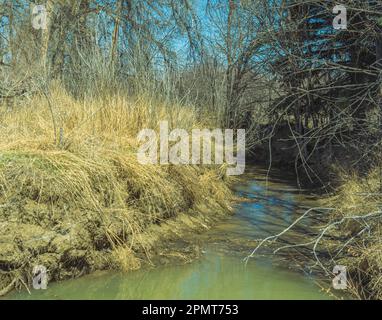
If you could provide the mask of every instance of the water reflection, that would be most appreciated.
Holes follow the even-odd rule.
[[[47,299],[320,299],[328,297],[320,293],[318,289],[311,279],[275,267],[267,261],[256,262],[252,261],[246,266],[239,262],[236,258],[207,252],[205,258],[189,265],[172,267],[156,268],[148,272],[142,270],[125,275],[120,273],[92,275],[78,279],[52,284],[47,291],[33,291],[32,295],[20,294],[14,298]]]

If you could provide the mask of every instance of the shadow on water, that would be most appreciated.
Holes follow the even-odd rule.
[[[305,211],[303,207],[314,206],[314,200],[307,194],[300,191],[278,171],[268,180],[264,170],[253,168],[247,173],[245,178],[235,187],[237,194],[244,199],[235,208],[236,214],[202,235],[198,235],[198,241],[203,249],[203,256],[195,262],[184,265],[158,267],[153,269],[140,270],[128,273],[100,272],[77,279],[49,284],[48,290],[32,291],[31,295],[25,292],[14,293],[7,298],[16,299],[331,299],[316,284],[315,279],[301,272],[289,270],[286,262],[280,264],[280,260],[269,254],[269,250],[255,259],[251,259],[247,265],[243,264],[243,259],[256,244],[255,240],[276,234],[289,225]],[[309,220],[306,226],[295,229],[287,238],[283,239],[286,243],[293,243],[309,231]]]

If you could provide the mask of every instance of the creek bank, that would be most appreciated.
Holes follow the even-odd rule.
[[[35,96],[10,112],[0,110],[0,287],[2,293],[15,288],[31,287],[33,266],[40,265],[46,266],[51,281],[78,277],[96,270],[108,270],[112,269],[135,270],[146,264],[153,264],[152,258],[157,252],[162,255],[162,261],[171,260],[169,250],[163,247],[166,242],[181,238],[185,232],[204,229],[231,212],[232,194],[229,187],[230,179],[226,174],[228,166],[158,165],[144,165],[138,161],[137,154],[140,144],[136,137],[142,128],[155,127],[157,123],[167,118],[178,119],[172,126],[190,129],[197,124],[203,127],[210,127],[198,122],[194,113],[181,106],[170,105],[157,101],[153,112],[153,101],[116,95],[80,100],[75,99],[59,86],[50,89],[50,98],[59,117],[56,123],[52,123],[49,102],[44,96]],[[189,249],[189,255],[196,254],[197,250]],[[63,137],[56,136],[57,132],[61,132]]]
[[[99,270],[122,270],[126,271],[135,270],[145,266],[156,266],[166,264],[180,264],[187,263],[200,256],[200,247],[193,242],[181,239],[192,233],[202,232],[208,229],[215,223],[226,216],[230,211],[228,207],[214,207],[199,213],[190,209],[187,213],[177,213],[174,217],[155,223],[147,223],[142,231],[127,235],[124,226],[128,222],[121,216],[111,215],[105,222],[101,215],[93,214],[82,214],[80,220],[75,218],[62,216],[62,221],[54,223],[50,226],[41,226],[38,217],[43,212],[36,210],[32,210],[27,213],[23,211],[30,221],[26,223],[8,218],[13,215],[6,211],[2,211],[0,227],[0,282],[3,296],[14,288],[32,287],[32,270],[35,265],[42,265],[48,269],[49,281],[56,281],[78,277]],[[118,239],[112,239],[107,230],[111,230]],[[134,244],[134,238],[139,239]]]
[[[381,219],[380,208],[381,200],[381,162],[378,155],[373,155],[368,162],[356,161],[356,159],[363,159],[359,149],[337,145],[325,144],[324,140],[320,146],[307,145],[307,151],[312,152],[313,148],[318,148],[303,166],[300,160],[296,161],[299,157],[299,151],[288,127],[284,125],[276,129],[271,140],[265,139],[263,143],[259,143],[253,150],[253,158],[255,162],[268,165],[271,160],[272,167],[298,173],[299,182],[301,186],[312,188],[323,198],[319,207],[330,208],[323,215],[318,213],[318,218],[314,225],[321,232],[327,228],[326,234],[322,238],[319,245],[321,262],[323,267],[330,272],[335,265],[347,265],[347,271],[349,287],[352,296],[361,299],[382,299],[382,286],[380,280],[380,276],[382,268]],[[271,128],[264,126],[264,133],[270,132]],[[322,267],[316,272],[323,272]],[[311,180],[307,177],[307,172],[309,173]],[[317,234],[316,239],[321,235]]]
[[[186,233],[180,238],[174,238],[156,252],[151,258],[156,267],[150,267],[126,273],[109,271],[97,272],[74,280],[52,283],[46,291],[38,290],[29,295],[26,291],[10,294],[9,299],[164,299],[326,299],[331,298],[313,283],[315,278],[305,275],[291,260],[289,256],[274,256],[270,247],[264,248],[261,253],[245,265],[243,259],[253,250],[259,239],[278,232],[286,226],[290,220],[297,218],[301,212],[300,204],[309,205],[313,201],[285,181],[285,172],[280,176],[265,180],[266,171],[256,169],[253,173],[249,166],[246,175],[233,187],[240,200],[235,203],[235,214],[231,216],[223,215],[208,231],[205,226]],[[296,233],[285,235],[284,241],[293,241],[303,233],[305,229],[296,229]],[[195,259],[188,261],[175,257],[179,252]],[[189,256],[187,252],[196,252],[195,256]],[[163,263],[167,266],[158,266]],[[177,248],[183,248],[181,252]]]

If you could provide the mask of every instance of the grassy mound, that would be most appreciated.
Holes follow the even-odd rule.
[[[76,276],[99,269],[113,268],[136,269],[145,261],[150,261],[150,256],[161,241],[179,236],[186,230],[208,226],[210,222],[229,211],[232,198],[224,173],[225,167],[170,166],[140,165],[136,159],[137,142],[135,138],[141,128],[155,128],[161,119],[171,119],[170,123],[175,127],[189,129],[199,126],[204,127],[209,124],[198,122],[191,108],[155,103],[147,99],[127,99],[119,95],[99,99],[75,100],[58,87],[47,96],[36,97],[13,110],[0,109],[0,288],[4,293],[15,286],[31,285],[31,272],[34,266],[39,264],[47,266],[51,281]]]

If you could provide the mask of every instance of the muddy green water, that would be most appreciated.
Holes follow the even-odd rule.
[[[47,290],[35,290],[28,292],[14,292],[6,298],[11,299],[331,299],[328,295],[321,291],[316,279],[293,267],[293,261],[270,254],[269,249],[263,249],[260,256],[253,259],[245,266],[242,260],[251,250],[255,244],[254,240],[279,232],[296,219],[304,210],[299,206],[314,206],[314,199],[299,191],[284,172],[273,172],[270,178],[266,179],[265,169],[252,168],[237,186],[235,191],[245,199],[236,206],[236,214],[221,223],[206,233],[195,236],[203,251],[201,258],[189,264],[184,265],[159,267],[127,273],[107,272],[100,272],[77,279],[54,283],[50,283]],[[288,244],[300,239],[304,233],[309,232],[309,227],[307,226],[293,232],[283,240]]]

